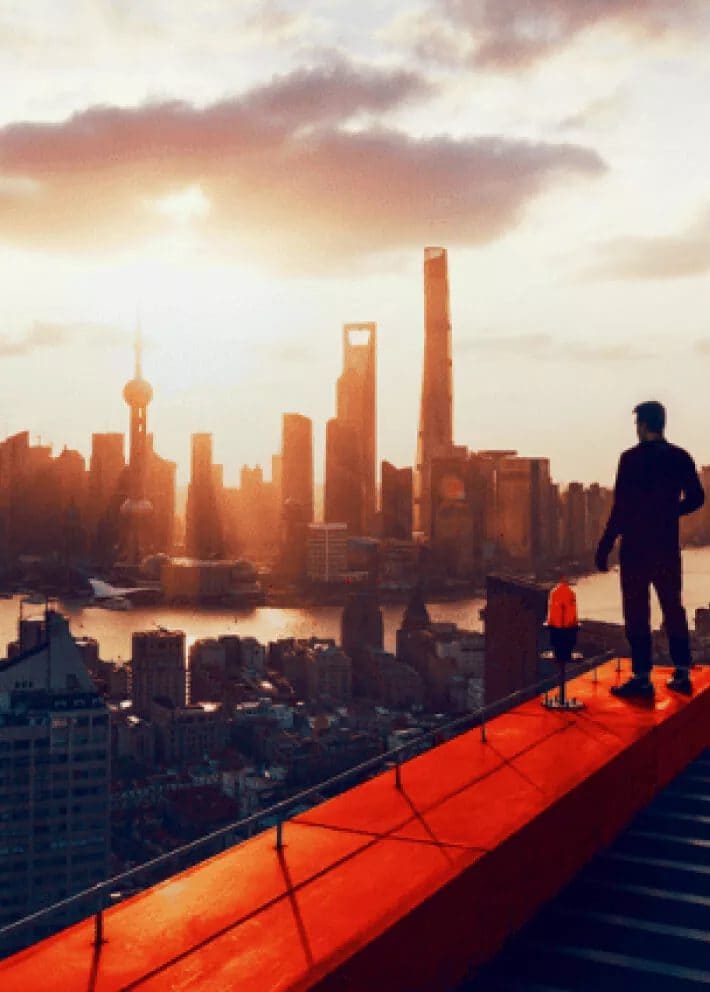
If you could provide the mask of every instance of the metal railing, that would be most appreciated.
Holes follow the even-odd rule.
[[[90,915],[94,916],[94,946],[99,947],[104,941],[104,910],[129,897],[250,837],[261,822],[276,819],[276,851],[280,852],[284,845],[284,827],[295,807],[316,805],[341,792],[343,784],[364,776],[363,781],[378,772],[394,770],[395,788],[402,789],[402,762],[480,726],[481,742],[487,743],[487,725],[493,718],[560,685],[559,675],[554,674],[492,703],[448,722],[431,728],[398,746],[363,762],[266,808],[119,874],[0,928],[0,957],[15,952]],[[606,653],[568,666],[566,681],[593,670],[596,679],[596,668],[617,656],[615,652]],[[125,889],[139,876],[147,876],[145,884],[138,888]],[[50,918],[63,916],[52,929],[49,924]],[[42,926],[46,932],[36,933],[37,926]],[[77,911],[83,903],[86,910]],[[309,802],[315,796],[317,803]]]

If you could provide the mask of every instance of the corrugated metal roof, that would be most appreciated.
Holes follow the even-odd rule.
[[[554,992],[569,990],[662,990],[666,992],[684,992],[710,985],[710,747],[647,807],[607,850],[598,855],[557,898],[503,948],[499,955],[471,980],[459,988],[459,992]]]

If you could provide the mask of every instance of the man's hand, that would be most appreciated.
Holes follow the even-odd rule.
[[[608,572],[609,569],[608,564],[608,558],[611,550],[605,542],[600,542],[595,553],[595,567],[601,572]]]

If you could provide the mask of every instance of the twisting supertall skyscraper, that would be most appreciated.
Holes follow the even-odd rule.
[[[417,453],[416,505],[415,528],[428,537],[431,531],[431,468],[433,459],[450,455],[453,444],[451,330],[449,299],[447,251],[440,247],[426,247],[424,251],[424,306],[425,328],[424,360]]]
[[[135,352],[135,369],[134,378],[127,383],[123,391],[124,400],[130,409],[129,470],[128,496],[121,508],[121,515],[126,522],[125,537],[125,557],[138,563],[144,548],[144,533],[148,519],[153,515],[153,505],[146,496],[146,475],[148,448],[147,435],[147,408],[153,397],[153,388],[142,376],[142,337],[140,327],[136,329]]]

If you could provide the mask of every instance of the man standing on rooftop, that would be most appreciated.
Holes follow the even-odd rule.
[[[612,511],[597,549],[595,561],[600,571],[608,571],[607,560],[617,537],[621,537],[620,550],[621,590],[626,633],[631,651],[633,676],[624,683],[611,689],[615,696],[653,698],[654,688],[650,678],[652,663],[652,647],[650,617],[650,586],[654,585],[661,608],[675,672],[666,684],[670,689],[689,695],[693,691],[690,678],[691,656],[687,617],[681,598],[682,572],[679,531],[679,518],[698,509],[704,504],[704,493],[693,459],[685,450],[668,442],[664,436],[666,410],[658,401],[647,401],[634,408],[639,444],[620,455]]]

